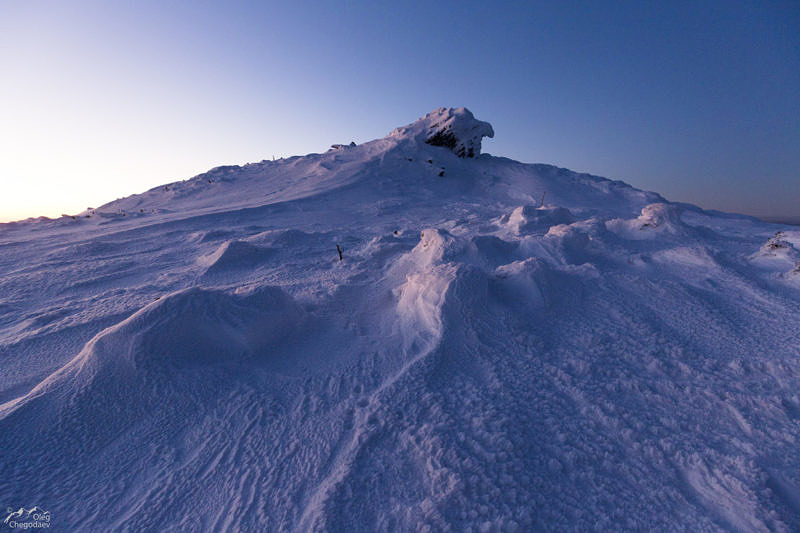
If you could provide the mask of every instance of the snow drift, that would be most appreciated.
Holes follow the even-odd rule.
[[[800,273],[800,231],[678,204],[621,182],[541,164],[525,164],[481,153],[481,140],[495,131],[464,108],[442,108],[377,140],[300,157],[223,167],[68,217],[0,225],[0,499],[13,509],[48,508],[53,528],[66,530],[463,531],[598,530],[791,531],[800,529],[800,458],[795,451],[800,434]]]

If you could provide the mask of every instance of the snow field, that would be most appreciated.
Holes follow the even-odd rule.
[[[800,429],[800,311],[794,273],[799,232],[741,217],[710,213],[602,178],[480,154],[480,139],[492,130],[463,110],[444,109],[376,141],[298,158],[227,167],[105,205],[76,218],[19,222],[0,229],[0,500],[51,510],[54,526],[65,530],[516,531],[544,530],[791,531],[800,529],[800,464],[796,450]],[[437,132],[455,132],[451,149],[424,142]]]

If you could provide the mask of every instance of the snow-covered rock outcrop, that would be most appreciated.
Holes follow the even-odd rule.
[[[472,158],[480,155],[482,138],[485,137],[494,138],[494,132],[492,126],[487,122],[477,120],[471,112],[465,107],[458,108],[440,108],[426,115],[420,119],[409,125],[395,129],[389,137],[406,137],[432,145],[448,148],[459,157],[466,158]]]

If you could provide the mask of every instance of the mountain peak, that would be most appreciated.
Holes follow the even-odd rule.
[[[446,108],[442,107],[433,111],[409,125],[397,128],[391,132],[390,137],[396,137],[407,138],[415,141],[448,148],[460,157],[475,157],[479,155],[481,150],[481,142],[483,137],[494,138],[494,132],[490,123],[475,119],[474,115],[465,107],[455,108]]]

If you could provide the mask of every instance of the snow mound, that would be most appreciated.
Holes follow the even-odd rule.
[[[585,264],[592,265],[603,258],[607,253],[605,241],[608,233],[603,223],[596,219],[590,219],[585,221],[581,221],[570,224],[562,224],[550,227],[545,236],[545,241],[549,243],[552,249],[552,253],[558,264],[576,266]]]
[[[303,313],[290,296],[280,288],[265,286],[246,296],[199,288],[192,288],[166,297],[146,307],[115,328],[100,336],[86,355],[114,361],[119,361],[117,346],[124,345],[130,347],[124,352],[133,366],[147,366],[152,364],[191,365],[206,363],[224,363],[240,359],[266,356],[274,346],[290,332],[298,322]]]
[[[397,264],[401,269],[422,269],[431,268],[437,265],[452,263],[461,263],[479,266],[492,265],[492,268],[509,261],[518,246],[516,242],[505,241],[496,236],[478,236],[465,238],[453,235],[444,229],[426,228],[420,232],[420,239],[416,246]]]
[[[562,207],[538,207],[531,205],[526,205],[515,208],[510,214],[502,216],[499,222],[518,234],[527,234],[539,230],[543,230],[555,225],[574,223],[575,219],[571,212],[567,209]]]
[[[502,265],[495,270],[494,275],[495,283],[500,297],[511,305],[515,305],[534,310],[543,309],[547,303],[547,294],[549,269],[543,261],[533,257],[523,260],[519,260],[508,264]]]
[[[672,204],[660,203],[648,205],[642,209],[642,213],[638,220],[641,224],[641,229],[648,228],[672,228],[683,225],[681,221],[681,217],[682,209],[678,206]]]
[[[653,203],[642,208],[640,216],[632,220],[614,219],[606,223],[607,228],[623,237],[630,239],[648,239],[653,238],[657,235],[669,234],[682,235],[689,233],[691,228],[681,220],[683,210],[679,205],[664,203]]]
[[[45,490],[65,475],[73,475],[84,465],[98,473],[99,486],[90,478],[78,487],[80,501],[94,509],[105,508],[120,482],[146,495],[153,473],[142,463],[156,464],[160,453],[183,444],[197,453],[208,443],[193,433],[201,424],[225,425],[226,419],[207,418],[216,405],[232,403],[241,395],[230,395],[231,388],[243,387],[257,374],[269,376],[304,314],[289,295],[277,287],[264,287],[246,296],[195,288],[164,297],[95,336],[76,357],[22,397],[0,405],[0,422],[6,427],[25,428],[25,432],[1,432],[0,447],[17,461],[0,463],[0,472],[5,482],[35,492]],[[78,530],[85,517],[69,514],[66,507],[59,517],[66,530]],[[148,521],[147,513],[134,519],[117,511],[103,518],[108,523],[122,518]],[[39,468],[44,472],[35,484],[25,484]],[[24,500],[38,498],[31,491],[19,496]],[[45,452],[57,447],[58,453]],[[107,525],[104,530],[120,529]]]
[[[463,243],[445,230],[433,228],[425,228],[420,233],[420,238],[419,242],[410,253],[407,257],[411,261],[419,268],[429,267],[439,263],[452,260],[463,252]]]
[[[800,253],[796,247],[796,241],[791,234],[792,232],[787,232],[779,231],[774,236],[769,238],[760,248],[760,249],[748,258],[751,263],[763,269],[779,273],[784,273],[788,276],[796,276],[800,271]]]
[[[411,139],[415,141],[448,148],[460,158],[471,158],[480,156],[482,137],[494,138],[494,132],[491,124],[476,119],[468,109],[462,108],[440,108],[427,114],[420,119],[409,125],[394,129],[388,137]]]
[[[253,268],[264,262],[274,255],[274,250],[267,248],[254,245],[246,241],[236,240],[227,241],[220,245],[216,251],[208,256],[201,257],[197,262],[202,266],[206,267],[206,274],[212,274],[219,273],[225,271],[246,268]]]
[[[133,386],[134,381],[148,382],[150,387],[182,369],[208,365],[229,365],[266,358],[294,329],[302,317],[302,311],[290,296],[279,288],[266,286],[248,295],[231,295],[221,291],[193,288],[169,295],[145,307],[120,323],[105,330],[92,339],[72,361],[46,379],[24,397],[0,406],[0,419],[34,399],[57,389],[59,397],[90,393],[105,398],[118,396],[122,389]],[[124,398],[126,402],[136,398]]]

